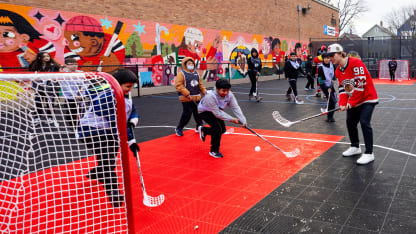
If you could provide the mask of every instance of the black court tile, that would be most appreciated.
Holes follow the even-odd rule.
[[[395,198],[392,202],[390,210],[391,213],[400,215],[411,216],[416,218],[416,200],[405,200],[397,199]]]
[[[362,229],[351,227],[344,226],[341,232],[341,234],[374,234],[379,233],[379,232],[367,230],[366,229]]]
[[[308,187],[299,195],[298,199],[314,201],[319,202],[324,202],[330,195],[334,190],[322,188],[314,187]]]
[[[403,234],[414,234],[416,231],[416,219],[413,217],[409,217],[397,215],[389,214],[391,215],[388,215],[385,223],[382,230],[382,233]]]
[[[353,208],[340,206],[334,204],[324,203],[319,209],[313,216],[311,219],[340,225],[344,224],[348,217],[351,212],[352,212]]]
[[[341,182],[342,184],[342,179],[336,177],[320,176],[316,178],[311,185],[311,186],[325,188],[332,189],[337,188],[337,187]]]
[[[318,202],[308,201],[295,199],[291,202],[289,206],[284,209],[284,210],[280,212],[285,215],[302,218],[308,219],[312,217],[312,216],[318,209],[322,204],[323,203]]]
[[[251,208],[256,209],[263,211],[270,212],[275,214],[279,212],[288,206],[293,199],[293,198],[282,197],[276,196],[267,196],[267,197],[263,199],[254,206]]]
[[[341,229],[342,227],[343,226],[325,222],[321,222],[314,220],[310,220],[312,221],[308,221],[300,231],[300,233],[338,233]]]
[[[416,176],[404,176],[401,178],[400,185],[410,187],[416,187]]]
[[[401,175],[400,174],[396,174],[388,170],[386,170],[388,171],[378,170],[374,176],[373,181],[372,179],[372,184],[386,184],[397,185],[401,177]],[[416,186],[416,183],[415,184]]]
[[[385,217],[386,213],[383,213],[366,210],[355,209],[352,213],[350,217],[347,221],[346,225],[352,227],[369,230],[371,231],[375,231],[379,232],[381,229],[383,221]]]
[[[397,185],[393,184],[389,184],[381,183],[374,182],[374,178],[373,181],[373,182],[368,185],[367,190],[364,195],[373,196],[378,196],[383,197],[392,198],[395,193],[395,192]]]
[[[385,197],[381,195],[377,194],[374,195],[376,196],[365,195],[361,198],[359,202],[357,207],[361,209],[365,209],[373,211],[383,212],[387,212],[388,209],[391,203],[392,199],[391,197]]]
[[[306,220],[294,217],[291,217],[282,215],[278,215],[261,230],[260,233],[290,233],[297,233],[301,232],[302,229],[306,222]]]
[[[231,228],[237,228],[241,230],[252,232],[258,232],[272,220],[272,219],[277,216],[269,212],[266,212],[255,209],[250,209],[252,210],[247,211],[244,215],[228,226]]]
[[[361,195],[360,193],[346,192],[348,191],[335,190],[328,199],[327,202],[332,204],[336,204],[341,206],[350,207],[354,207],[358,201]]]
[[[286,182],[300,185],[307,185],[311,184],[316,177],[315,175],[304,173],[298,173],[292,177]]]
[[[254,234],[257,232],[246,231],[248,230],[243,230],[236,228],[235,228],[228,227],[224,229],[220,232],[218,233],[223,234]]]
[[[413,201],[416,200],[416,187],[399,186],[397,192],[397,196],[396,196],[398,199],[413,200]]]
[[[270,195],[274,196],[285,197],[289,197],[294,198],[298,197],[300,193],[304,191],[307,187],[303,185],[293,184],[286,182],[274,190]]]

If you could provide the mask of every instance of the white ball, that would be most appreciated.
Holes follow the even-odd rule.
[[[256,146],[254,150],[257,152],[259,152],[261,150],[260,146]]]

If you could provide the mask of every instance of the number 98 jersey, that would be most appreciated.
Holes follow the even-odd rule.
[[[370,74],[367,69],[364,63],[360,59],[352,57],[349,57],[344,68],[340,65],[336,68],[335,75],[339,82],[339,106],[346,106],[347,103],[354,107],[355,107],[364,103],[378,103],[378,98],[376,90]],[[347,90],[346,88],[346,84],[348,84]],[[351,88],[350,86],[354,86]]]

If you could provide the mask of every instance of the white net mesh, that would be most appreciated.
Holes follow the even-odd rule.
[[[97,73],[47,73],[43,74],[0,74],[0,158],[1,162],[0,177],[0,233],[113,233],[126,232],[127,226],[123,181],[119,151],[119,141],[116,117],[116,99],[108,82]]]
[[[395,79],[403,79],[408,80],[409,78],[409,61],[407,60],[396,60],[397,64],[397,68],[395,72]],[[390,79],[390,75],[388,63],[392,60],[381,60],[379,64],[379,78],[382,79]]]

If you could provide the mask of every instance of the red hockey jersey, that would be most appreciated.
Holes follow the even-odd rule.
[[[335,76],[338,78],[339,84],[339,106],[345,106],[348,104],[350,104],[352,108],[358,106],[364,103],[378,103],[378,98],[377,93],[372,80],[371,76],[363,62],[359,58],[349,57],[345,66],[345,67],[338,66],[335,72]],[[345,91],[344,84],[349,83],[353,85],[354,88],[351,94]]]

